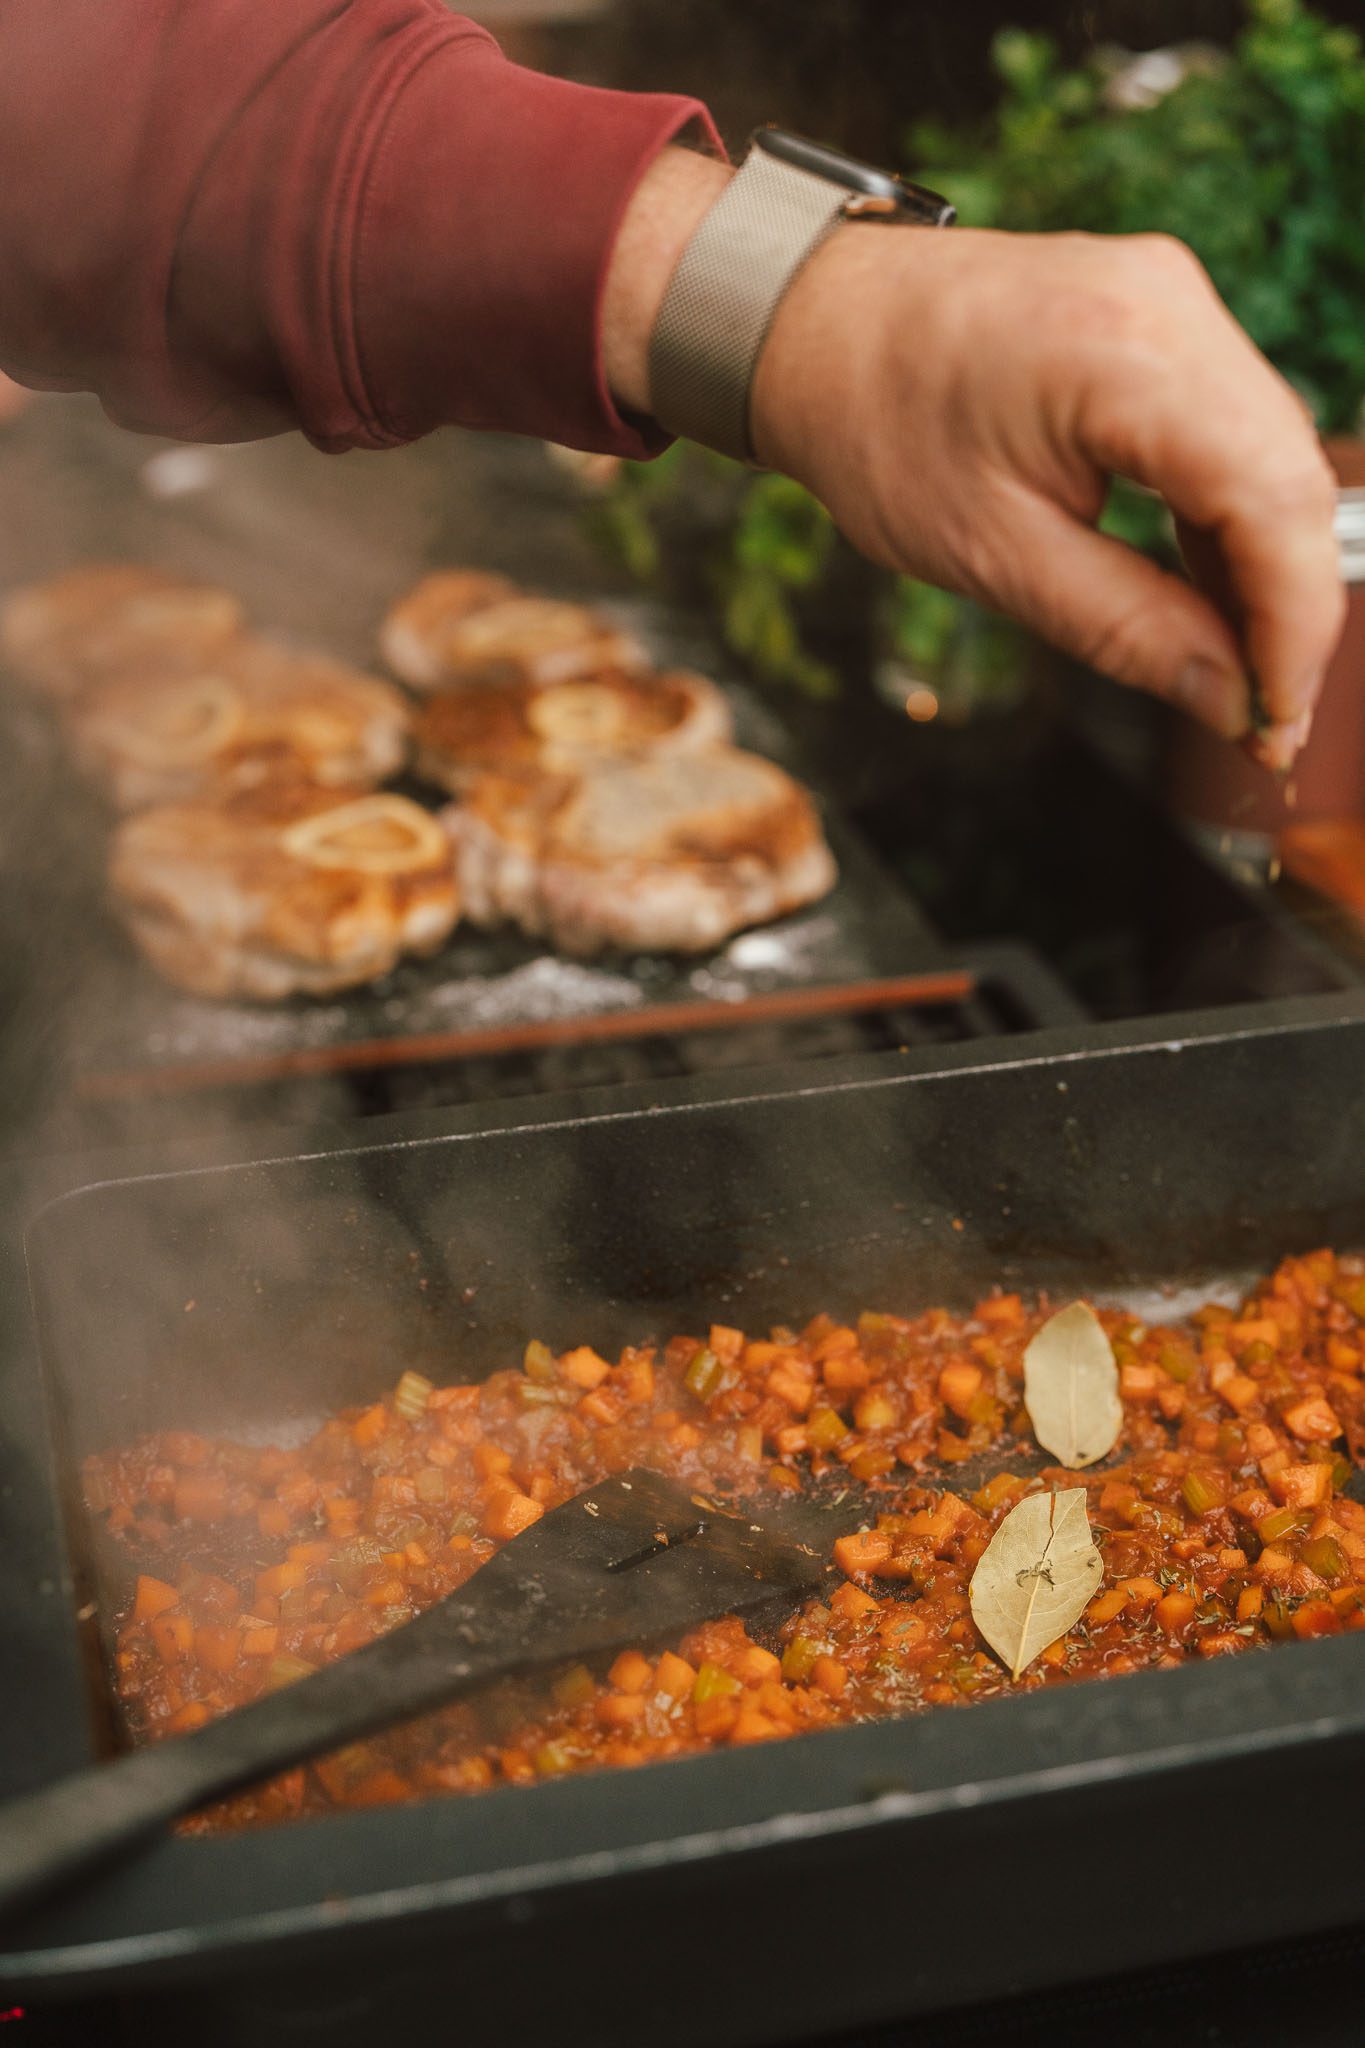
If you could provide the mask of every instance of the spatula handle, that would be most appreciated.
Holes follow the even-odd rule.
[[[452,1655],[451,1633],[459,1625],[459,1595],[435,1614],[420,1619],[280,1690],[245,1705],[194,1731],[80,1771],[0,1807],[0,1915],[33,1901],[61,1881],[156,1833],[162,1825],[213,1799],[439,1704],[446,1704],[524,1667],[536,1654],[527,1650],[527,1614],[510,1587],[493,1615],[486,1600],[468,1604],[471,1637],[464,1651]]]

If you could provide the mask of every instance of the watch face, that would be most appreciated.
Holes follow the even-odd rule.
[[[826,146],[773,126],[759,128],[753,135],[754,145],[796,168],[846,188],[860,198],[878,203],[860,214],[856,207],[850,209],[850,217],[899,219],[933,225],[949,225],[955,217],[955,208],[939,195],[888,172],[882,171]]]

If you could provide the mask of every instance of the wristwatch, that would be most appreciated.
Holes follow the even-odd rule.
[[[754,459],[749,430],[749,398],[754,371],[780,302],[804,263],[835,229],[845,224],[946,226],[956,211],[941,195],[771,125],[757,130],[745,161],[695,230],[668,284],[650,343],[650,411],[663,427],[745,461]]]

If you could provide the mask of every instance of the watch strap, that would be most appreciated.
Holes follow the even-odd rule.
[[[775,313],[796,273],[835,227],[853,190],[786,162],[756,146],[695,230],[669,282],[651,339],[649,367],[651,412],[663,427],[741,460],[752,460],[748,399],[754,370]]]

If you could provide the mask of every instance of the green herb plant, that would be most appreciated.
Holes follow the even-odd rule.
[[[1167,232],[1196,251],[1233,314],[1304,398],[1323,432],[1365,431],[1365,60],[1359,35],[1325,21],[1298,0],[1248,0],[1245,26],[1229,53],[1203,52],[1171,89],[1144,106],[1121,104],[1112,59],[1099,51],[1077,69],[1064,67],[1047,36],[1004,30],[992,46],[1002,96],[980,130],[921,123],[906,138],[913,173],[953,198],[965,223],[1024,231]],[[753,473],[704,451],[679,447],[653,465],[628,465],[595,513],[602,536],[637,577],[653,581],[671,570],[669,528],[681,522],[689,550],[701,549],[705,588],[726,642],[758,675],[820,695],[838,688],[834,673],[807,646],[804,622],[826,598],[842,546],[822,509],[789,479]],[[886,578],[880,603],[885,648],[907,671],[934,684],[942,704],[1009,696],[1024,665],[1023,634],[968,602],[909,578]],[[1103,527],[1133,545],[1160,552],[1172,545],[1159,501],[1119,485],[1106,508]]]

